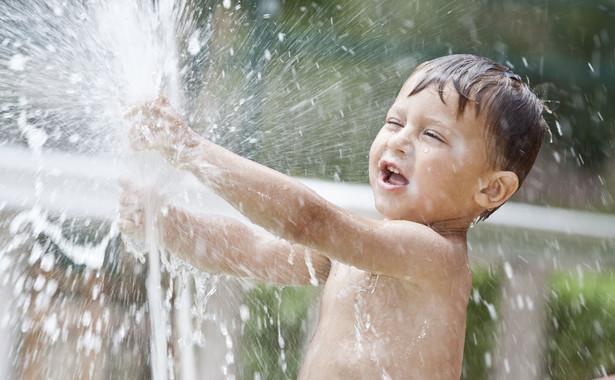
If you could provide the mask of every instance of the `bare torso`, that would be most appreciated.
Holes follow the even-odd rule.
[[[442,286],[437,289],[421,289],[409,282],[381,275],[374,275],[340,263],[334,263],[324,290],[318,326],[305,356],[299,379],[454,379],[460,376],[465,330],[465,314],[471,283],[469,269],[451,277],[441,279]]]

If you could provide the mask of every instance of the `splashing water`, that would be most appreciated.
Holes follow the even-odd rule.
[[[2,110],[3,116],[2,133],[12,134],[13,141],[19,141],[20,135],[25,133],[29,147],[34,149],[44,144],[49,149],[62,149],[88,153],[116,153],[125,148],[117,143],[123,134],[121,119],[124,107],[136,101],[150,99],[163,90],[180,109],[183,103],[176,41],[177,29],[181,27],[184,33],[190,33],[191,52],[198,54],[201,42],[206,40],[208,31],[196,29],[195,22],[185,13],[187,6],[186,1],[130,2],[111,1],[69,2],[35,1],[25,3],[14,1],[3,2],[0,20],[8,29],[0,35],[0,61],[5,67],[0,72],[0,94],[3,100]],[[15,118],[18,125],[14,127]]]
[[[290,100],[281,107],[289,107],[295,126],[313,108],[319,113],[327,97],[342,100],[337,82],[315,86],[324,79],[318,62],[300,61],[293,51],[310,42],[301,41],[301,33],[276,32],[271,27],[264,33],[237,11],[242,4],[226,1],[203,10],[204,4],[189,0],[174,1],[130,2],[115,0],[71,1],[36,0],[28,2],[4,1],[0,8],[0,46],[0,130],[12,159],[26,157],[33,175],[35,191],[17,199],[9,207],[21,210],[10,222],[10,240],[0,258],[2,273],[16,261],[8,253],[27,248],[28,241],[44,238],[30,254],[28,265],[36,266],[52,248],[70,259],[69,273],[75,265],[85,267],[88,275],[98,277],[117,241],[116,224],[107,221],[98,223],[80,213],[78,204],[89,208],[98,201],[99,189],[109,185],[93,180],[92,187],[75,188],[71,206],[58,206],[53,183],[70,188],[72,184],[63,178],[69,173],[89,171],[104,176],[114,182],[118,172],[126,172],[140,182],[164,192],[174,190],[174,171],[166,171],[157,155],[127,154],[125,134],[127,127],[122,117],[125,108],[136,101],[153,98],[162,90],[193,125],[206,125],[200,133],[253,159],[255,143],[279,141],[275,134],[260,133],[255,129],[272,89],[282,88],[281,95],[300,89],[302,95],[298,101]],[[184,284],[194,281],[196,294],[192,311],[200,325],[206,320],[204,306],[217,288],[218,280],[189,271],[176,270],[176,258],[169,259],[155,246],[155,221],[147,220],[147,242],[124,241],[144,261],[143,252],[148,252],[147,303],[151,328],[151,370],[155,377],[165,378],[172,373],[171,349],[167,344],[172,299],[160,284],[177,275]],[[293,78],[282,86],[277,80],[265,87],[261,81],[266,70],[275,72],[282,81],[305,69],[316,81],[310,90]],[[244,36],[225,44],[225,35],[213,45],[210,14],[221,10],[225,13],[216,30],[229,29],[229,34],[240,28]],[[16,290],[25,313],[29,304],[27,292],[29,279],[16,273],[9,283],[26,284]],[[216,326],[225,337],[225,364],[230,367],[234,362],[229,324]],[[44,327],[50,337],[66,335],[66,323],[50,318]],[[272,150],[264,143],[263,152],[278,152],[276,161],[286,165],[284,153],[304,145],[290,143]],[[81,346],[100,350],[101,330],[94,328]],[[114,345],[130,340],[130,324],[121,327],[113,338]],[[129,308],[135,323],[139,324],[147,310],[137,302]],[[228,68],[229,58],[241,51],[253,55],[235,67]],[[89,159],[78,163],[61,155],[64,151],[97,158],[95,166]],[[334,143],[331,155],[341,158],[347,154],[342,143]],[[275,109],[271,117],[286,120],[290,113]],[[209,47],[217,44],[218,57],[209,59]],[[197,331],[187,344],[204,342]],[[295,138],[303,137],[301,127],[291,131]],[[33,329],[34,321],[21,324],[22,330]],[[193,104],[199,98],[207,98],[207,104]],[[299,15],[310,15],[311,10],[302,8]],[[115,216],[102,212],[104,221]],[[58,166],[46,162],[52,155]],[[288,122],[275,122],[285,130]],[[241,124],[245,135],[235,133]],[[44,288],[38,280],[35,291]],[[326,10],[317,10],[317,15],[326,14]],[[307,258],[313,280],[313,267]],[[341,133],[331,130],[336,138]],[[245,115],[251,120],[244,124]]]
[[[193,5],[188,1],[163,0],[150,2],[102,1],[35,1],[7,1],[0,4],[0,76],[0,131],[8,144],[27,146],[36,167],[35,192],[27,201],[32,207],[16,215],[10,224],[11,242],[2,251],[3,256],[10,250],[20,246],[28,239],[44,235],[76,264],[98,269],[102,267],[110,242],[117,234],[115,223],[105,223],[98,233],[105,235],[96,242],[80,244],[75,237],[66,239],[62,226],[71,220],[62,209],[60,220],[53,220],[43,203],[48,178],[41,174],[43,165],[42,152],[67,151],[99,156],[117,171],[127,171],[144,183],[163,189],[174,177],[162,170],[161,160],[149,154],[126,154],[126,124],[122,118],[125,108],[138,101],[152,99],[163,91],[179,110],[183,109],[188,70],[186,66],[192,56],[205,54],[202,48],[208,39],[209,27],[200,28],[189,11]],[[157,244],[155,220],[146,220],[147,237],[144,248],[148,253],[148,300],[151,329],[151,372],[154,379],[166,379],[168,375],[167,314],[162,298],[160,256]],[[29,263],[35,263],[45,249],[36,245]],[[183,64],[178,51],[178,39],[187,44]],[[45,324],[46,330],[53,331],[57,324],[54,320]],[[35,291],[43,287],[36,285]]]

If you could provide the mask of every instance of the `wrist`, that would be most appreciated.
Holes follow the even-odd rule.
[[[179,141],[168,146],[164,153],[165,158],[172,164],[180,168],[190,165],[195,157],[203,138],[191,129],[188,129]]]
[[[157,218],[158,220],[157,227],[158,225],[158,236],[159,244],[165,248],[174,251],[177,249],[177,245],[182,239],[181,232],[178,228],[188,222],[186,213],[180,208],[176,206],[168,204],[161,207]]]

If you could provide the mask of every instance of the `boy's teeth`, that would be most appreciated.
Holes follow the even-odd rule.
[[[391,166],[388,166],[387,169],[392,172],[398,174],[399,174],[399,170]]]

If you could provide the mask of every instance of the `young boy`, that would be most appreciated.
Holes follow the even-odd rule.
[[[158,215],[160,244],[205,271],[247,277],[263,282],[287,285],[325,284],[317,329],[305,355],[299,379],[458,379],[461,373],[467,304],[471,288],[471,275],[468,261],[466,234],[473,221],[485,219],[515,193],[535,161],[547,125],[542,117],[543,105],[515,73],[490,60],[468,55],[452,55],[426,62],[417,68],[403,86],[372,145],[369,156],[369,177],[377,209],[385,218],[380,221],[364,219],[331,204],[292,178],[240,157],[200,137],[187,126],[164,99],[136,107],[130,115],[138,119],[130,134],[134,150],[156,149],[171,163],[192,173],[250,219],[270,233],[257,231],[229,218],[198,214],[164,203],[166,213]],[[144,238],[144,209],[140,187],[123,181],[119,226],[122,233]]]

